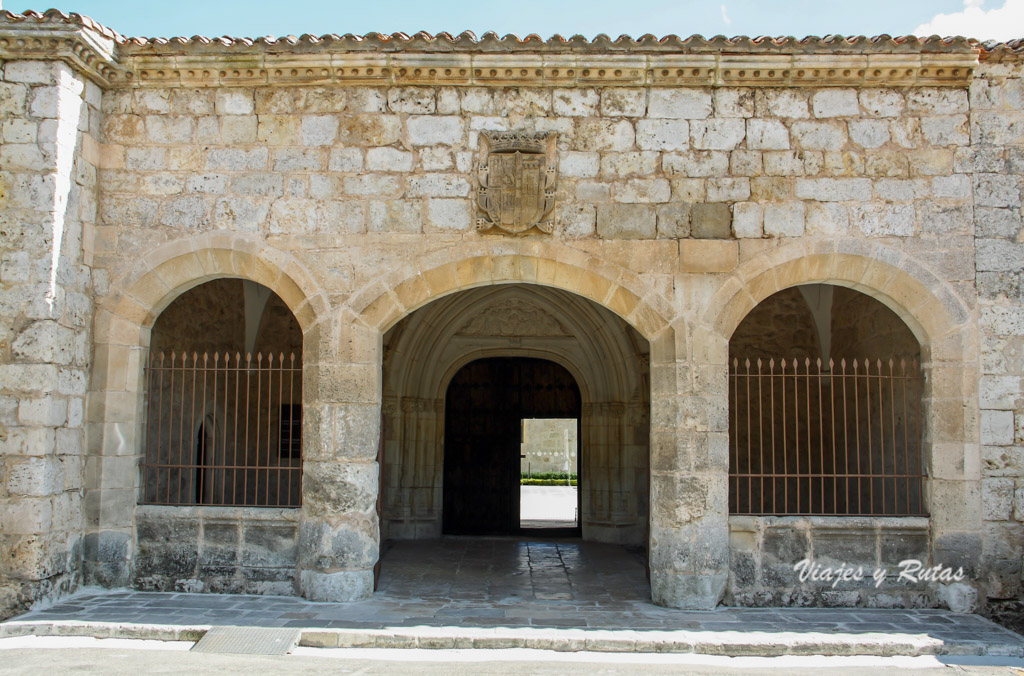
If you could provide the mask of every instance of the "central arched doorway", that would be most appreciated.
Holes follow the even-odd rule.
[[[404,317],[383,338],[383,442],[380,460],[380,525],[382,541],[433,539],[452,532],[514,532],[515,496],[506,495],[501,527],[452,522],[453,496],[479,490],[461,485],[446,465],[455,455],[446,450],[464,425],[469,403],[454,402],[461,412],[447,412],[450,384],[456,393],[470,387],[462,399],[487,396],[481,411],[501,410],[509,416],[501,422],[492,416],[479,425],[507,426],[507,466],[478,470],[513,477],[508,493],[516,491],[515,474],[526,469],[519,464],[520,423],[528,418],[577,420],[575,440],[578,466],[578,534],[585,540],[641,547],[647,546],[650,485],[650,342],[621,318],[594,302],[571,292],[535,284],[501,284],[465,290],[439,298]],[[514,383],[516,378],[546,378],[552,387],[561,388],[564,401],[544,403],[545,398]]]
[[[651,589],[645,575],[649,536],[650,474],[650,343],[627,322],[601,305],[572,292],[537,284],[511,283],[470,288],[436,299],[399,320],[383,337],[383,441],[379,457],[381,556],[377,589],[387,594],[418,594],[425,586],[496,599],[531,598],[574,598],[585,589],[604,588],[631,600],[650,598]],[[558,465],[538,429],[564,435],[567,463]],[[565,474],[566,485],[530,484],[538,474],[547,476]],[[536,518],[539,511],[551,509],[544,516],[568,514],[568,519]]]
[[[522,433],[525,421],[546,419],[579,420],[581,415],[581,391],[569,370],[552,361],[525,357],[491,357],[477,360],[463,366],[448,385],[445,402],[443,481],[443,533],[460,535],[511,534],[521,531],[520,489]],[[573,530],[579,534],[578,519]]]

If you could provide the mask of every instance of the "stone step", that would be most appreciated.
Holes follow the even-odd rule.
[[[440,626],[384,629],[300,628],[299,646],[329,648],[431,649],[499,649],[520,648],[566,652],[671,653],[765,657],[790,655],[861,656],[911,656],[934,655],[1024,657],[1024,637],[993,626],[993,632],[984,639],[956,638],[940,639],[926,634],[843,631],[826,632],[762,631],[625,630]],[[31,635],[44,636],[89,636],[100,638],[142,639],[172,641],[198,641],[211,629],[211,625],[155,624],[85,621],[10,621],[0,625],[0,638]]]

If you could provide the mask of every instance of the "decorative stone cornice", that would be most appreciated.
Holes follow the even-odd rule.
[[[84,16],[53,11],[16,14],[0,10],[0,58],[61,58],[107,87],[172,87],[300,85],[590,86],[966,86],[981,59],[1013,60],[1024,51],[1022,41],[984,45],[964,38],[865,37],[751,38],[652,36],[610,38],[602,34],[590,41],[582,37],[542,39],[533,34],[524,38],[487,33],[478,39],[473,33],[451,34],[336,35],[271,38],[125,38]]]
[[[119,35],[86,17],[76,14],[66,15],[55,10],[49,10],[44,16],[30,11],[20,15],[0,10],[0,60],[20,59],[33,60],[61,60],[102,86],[109,87],[112,83],[111,75],[119,70],[116,55]]]
[[[423,85],[460,86],[697,86],[967,86],[978,63],[978,54],[819,54],[807,55],[743,54],[522,54],[312,53],[240,53],[233,51],[224,54],[129,56],[124,59],[124,70],[111,76],[113,86],[235,86],[312,84]]]

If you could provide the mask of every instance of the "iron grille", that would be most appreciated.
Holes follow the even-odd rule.
[[[301,441],[295,437],[301,428],[301,363],[295,355],[206,353],[159,353],[152,354],[147,371],[147,419],[145,461],[141,466],[144,503],[167,505],[273,506],[297,506],[301,504]]]
[[[732,360],[730,371],[730,511],[734,514],[779,515],[924,515],[920,417],[923,378],[917,361],[845,360],[824,362],[807,359]]]

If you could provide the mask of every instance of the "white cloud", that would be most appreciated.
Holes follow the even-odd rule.
[[[913,31],[913,35],[926,36],[936,34],[942,36],[960,35],[981,40],[998,40],[1005,41],[1024,37],[1024,0],[1005,0],[1001,7],[986,10],[981,8],[986,0],[964,0],[964,11],[947,14],[938,14],[928,22],[919,26]]]
[[[727,13],[727,10],[725,4],[721,4],[721,12],[723,21],[728,25],[731,25],[732,22]]]

